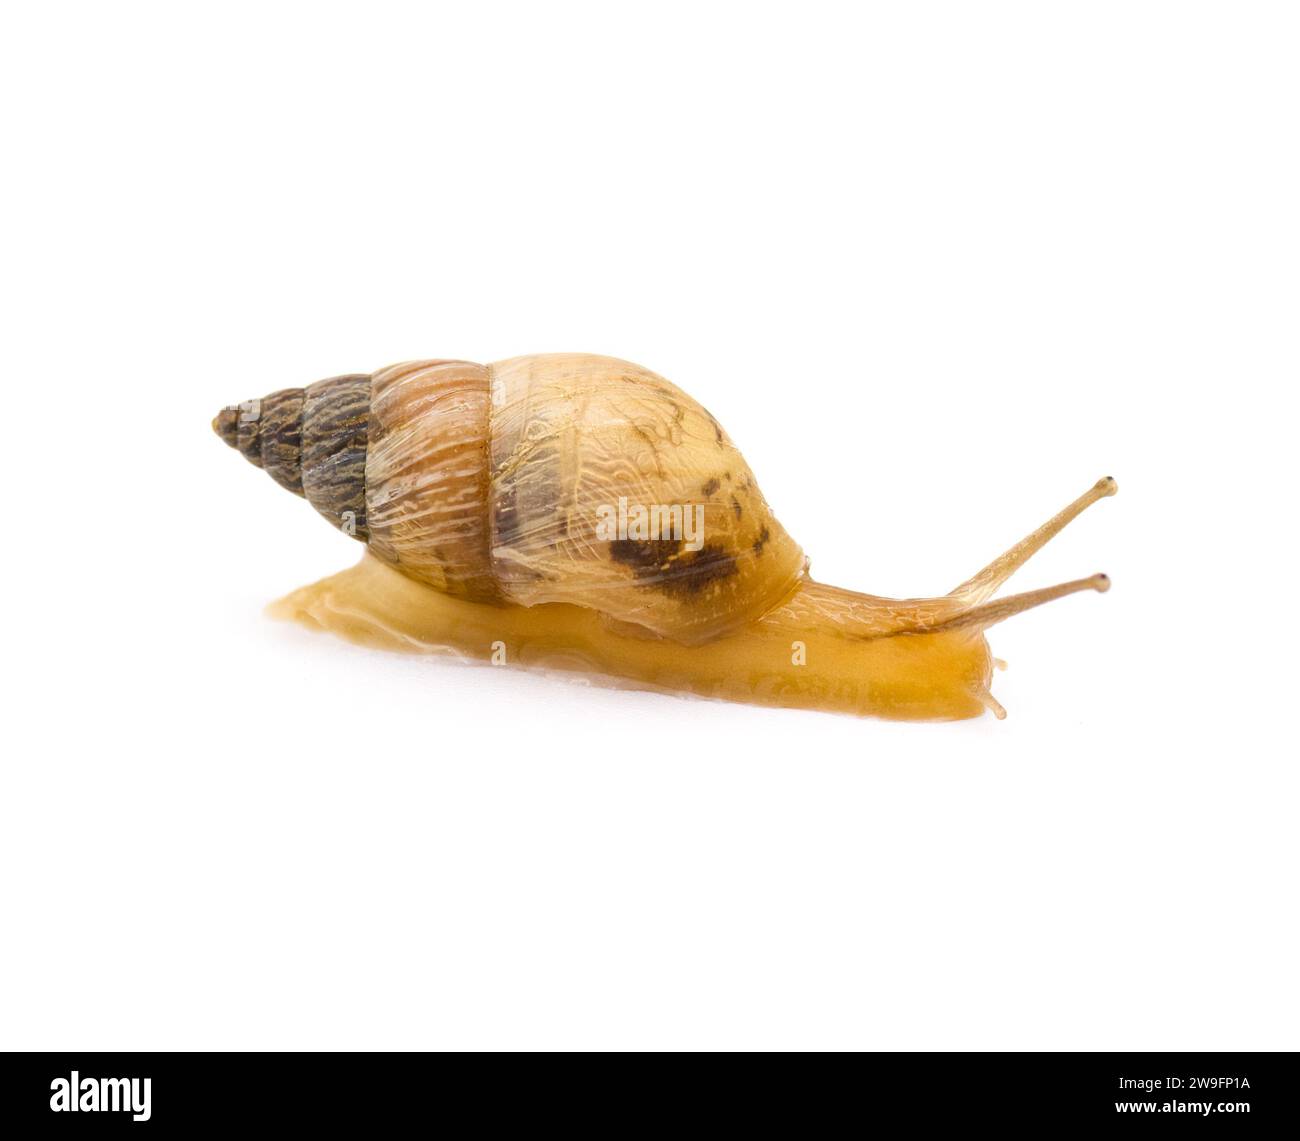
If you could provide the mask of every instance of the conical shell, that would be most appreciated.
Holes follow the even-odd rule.
[[[770,611],[793,592],[806,569],[803,553],[772,515],[747,464],[714,417],[666,379],[626,361],[579,353],[518,357],[491,365],[443,360],[413,362],[278,393],[223,412],[213,424],[225,440],[348,533],[367,541],[373,554],[411,578],[470,601],[526,606],[565,602],[599,611],[617,626],[690,644],[710,640]]]
[[[255,466],[263,469],[284,488],[307,499],[320,514],[345,533],[366,540],[365,474],[370,397],[370,376],[353,374],[326,379],[303,388],[285,389],[223,409],[212,422],[213,430]]]

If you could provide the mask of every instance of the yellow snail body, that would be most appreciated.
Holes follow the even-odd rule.
[[[813,582],[803,552],[774,518],[743,458],[716,420],[698,403],[658,375],[622,360],[582,354],[548,354],[483,365],[460,361],[420,361],[282,391],[222,411],[212,426],[232,446],[369,548],[358,566],[295,592],[275,605],[273,612],[371,645],[573,670],[644,688],[759,703],[907,719],[949,719],[1004,712],[988,691],[993,664],[983,630],[1014,613],[1078,590],[1108,588],[1104,575],[990,602],[990,597],[1009,575],[1086,506],[1117,489],[1108,477],[951,594],[936,599],[890,600]]]

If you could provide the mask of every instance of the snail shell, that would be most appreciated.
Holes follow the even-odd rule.
[[[218,434],[287,489],[306,497],[325,518],[367,544],[372,554],[404,575],[457,598],[503,605],[570,604],[596,610],[617,626],[691,645],[715,639],[775,609],[791,596],[803,578],[807,559],[769,509],[747,464],[718,422],[695,400],[656,373],[615,358],[580,354],[523,356],[489,365],[450,360],[420,361],[279,392],[223,411],[213,423]],[[610,520],[640,509],[676,523],[674,512],[702,512],[702,534],[690,542],[688,516],[670,538],[632,528],[609,535]]]

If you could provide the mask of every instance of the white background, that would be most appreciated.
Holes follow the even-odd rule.
[[[667,4],[63,4],[6,8],[0,33],[6,514],[3,759],[0,774],[0,1042],[4,1048],[1298,1048],[1295,405],[1300,292],[1299,27],[1288,4]],[[224,403],[422,355],[488,360],[554,349],[613,353],[664,373],[709,406],[741,445],[774,509],[826,581],[885,594],[943,593],[1106,473],[1122,485],[1016,576],[1016,590],[1107,570],[1115,588],[1062,601],[991,632],[1008,720],[908,725],[607,691],[545,677],[370,652],[265,619],[265,602],[354,561],[359,549],[212,437],[208,421]]]

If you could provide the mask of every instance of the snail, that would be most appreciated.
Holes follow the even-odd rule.
[[[992,601],[1004,580],[1082,511],[1118,488],[1107,476],[1030,535],[943,597],[894,600],[814,582],[803,551],[772,514],[747,464],[723,428],[706,409],[667,380],[629,362],[593,355],[548,353],[484,365],[458,360],[427,360],[322,381],[225,408],[212,422],[217,435],[339,528],[367,545],[360,563],[273,603],[271,613],[377,646],[579,671],[636,687],[772,705],[920,720],[1006,714],[989,690],[994,660],[983,631],[1014,614],[1075,592],[1109,589],[1104,574]]]

